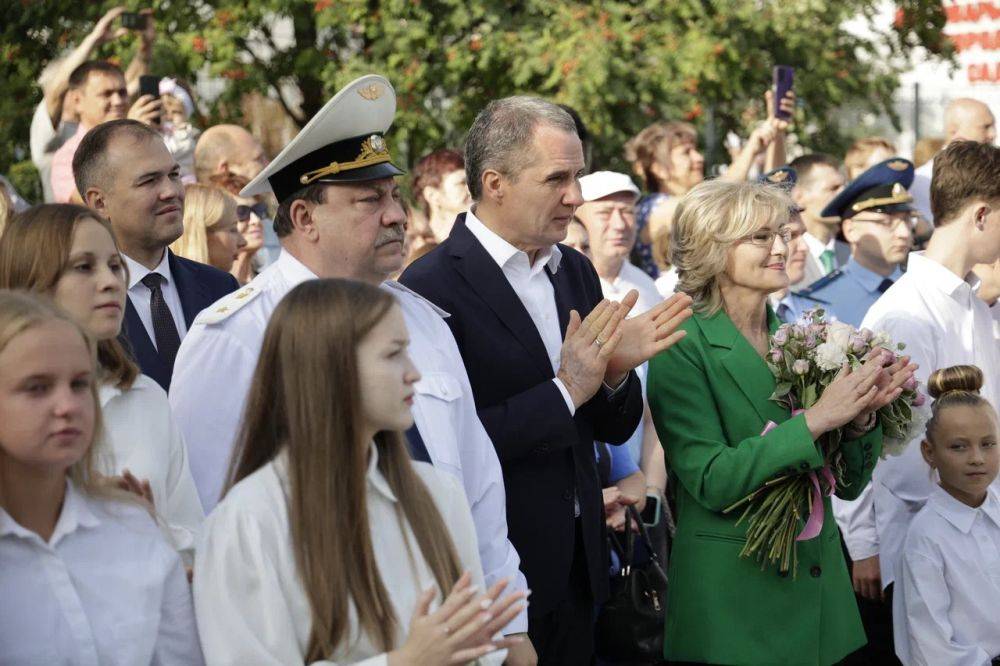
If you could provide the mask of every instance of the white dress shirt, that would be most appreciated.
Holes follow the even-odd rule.
[[[995,490],[991,490],[982,506],[973,508],[957,500],[937,486],[909,527],[893,600],[894,629],[896,652],[904,664],[920,666],[988,666],[994,657],[1000,656],[1000,561],[1000,500]]]
[[[190,590],[180,557],[165,541],[147,511],[137,504],[87,497],[68,482],[65,500],[54,531],[47,544],[40,536],[18,524],[9,514],[0,510],[0,665],[134,666],[139,664],[196,666],[203,663]]]
[[[317,277],[291,254],[285,251],[250,283],[200,313],[178,351],[169,399],[188,449],[193,477],[206,512],[216,505],[223,487],[244,406],[268,321],[279,301],[297,284]],[[411,339],[409,353],[422,378],[416,385],[412,413],[434,465],[461,480],[470,504],[478,536],[480,556],[488,584],[510,577],[512,590],[527,589],[527,582],[519,568],[520,558],[507,536],[505,492],[501,467],[494,447],[478,417],[466,370],[453,336],[442,316],[443,311],[396,282],[381,285],[397,298]],[[527,615],[525,611],[508,626],[504,633],[520,633],[527,630]]]
[[[635,289],[639,295],[637,302],[630,312],[628,317],[640,316],[660,303],[665,299],[660,294],[653,279],[643,271],[626,260],[623,264],[617,277],[611,280],[599,277],[604,297],[612,301],[620,302],[630,290]]]
[[[638,292],[639,298],[629,314],[629,318],[640,316],[665,300],[658,291],[654,280],[643,271],[626,260],[616,278],[610,281],[600,276],[603,297],[619,303],[633,288]],[[623,444],[636,464],[641,464],[642,445],[645,431],[643,419],[630,438]],[[646,404],[646,381],[648,370],[648,363],[644,362],[634,370],[641,384],[644,404]]]
[[[161,284],[161,290],[165,301],[172,316],[180,339],[183,340],[187,331],[187,327],[179,294],[171,273],[168,257],[168,252],[164,250],[163,257],[158,266],[152,271],[126,255],[122,254],[129,271],[129,279],[128,296],[140,319],[147,333],[152,344],[156,349],[156,340],[153,324],[150,304],[151,292],[141,281],[147,274],[155,272],[166,278]]]
[[[931,159],[914,171],[914,179],[908,190],[913,198],[912,205],[927,221],[933,225],[934,219],[931,209],[930,188],[933,171],[934,160]]]
[[[283,454],[237,484],[206,520],[203,538],[197,550],[194,596],[199,628],[207,662],[213,666],[290,666],[303,663],[312,627],[310,606],[296,566],[289,523],[287,456]],[[408,524],[399,515],[396,498],[377,466],[377,451],[372,445],[367,476],[367,502],[368,520],[377,568],[390,598],[399,629],[393,645],[403,645],[415,605],[424,589],[437,585]],[[448,528],[463,569],[471,571],[473,584],[484,585],[477,551],[476,534],[463,492],[454,479],[425,463],[412,464],[427,487]],[[350,623],[346,632],[351,639],[339,645],[327,660],[310,662],[314,665],[351,664],[385,666],[388,657],[378,649],[367,635],[360,634],[353,603],[349,601]],[[483,662],[502,663],[503,654],[493,654]]]
[[[181,554],[187,565],[193,561],[195,539],[205,517],[188,464],[187,450],[170,408],[166,392],[148,376],[139,375],[129,390],[124,391],[111,385],[102,385],[99,390],[104,426],[104,439],[98,449],[96,461],[98,470],[107,475],[119,475],[127,468],[136,478],[149,480],[157,514],[162,521],[161,528],[166,538]]]
[[[993,316],[988,306],[975,295],[979,282],[972,273],[963,280],[919,251],[909,255],[908,270],[868,311],[862,326],[876,332],[886,331],[893,341],[906,343],[904,353],[920,366],[915,374],[925,392],[929,374],[938,369],[961,364],[976,365],[984,371],[985,381],[981,394],[994,405],[1000,404],[1000,353]],[[935,486],[920,452],[919,437],[909,443],[900,456],[890,456],[876,465],[871,485],[854,501],[838,503],[834,511],[852,559],[859,560],[879,554],[883,587],[895,581],[894,570],[910,520],[921,508]]]
[[[546,269],[553,274],[557,273],[563,252],[555,245],[540,253],[532,265],[527,253],[515,247],[486,226],[470,210],[466,212],[465,225],[501,269],[505,277],[522,303],[536,327],[552,364],[554,374],[559,372],[563,339],[561,332],[553,284],[546,273]],[[559,378],[555,377],[553,381],[562,395],[571,415],[575,414],[576,407],[568,390]]]

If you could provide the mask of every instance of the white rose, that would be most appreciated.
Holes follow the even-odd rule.
[[[871,345],[872,348],[879,347],[883,347],[887,348],[891,346],[892,341],[889,335],[886,331],[881,331],[876,334],[872,340]]]
[[[846,353],[849,349],[852,335],[855,334],[855,329],[848,324],[840,322],[829,323],[827,334],[827,343],[832,343],[839,349]]]
[[[843,366],[847,361],[847,357],[844,349],[834,342],[828,340],[817,347],[815,351],[815,361],[818,367],[824,371],[830,371],[837,370]]]

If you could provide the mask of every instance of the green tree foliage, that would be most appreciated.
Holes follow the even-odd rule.
[[[491,98],[518,93],[538,94],[575,107],[596,136],[595,157],[599,165],[621,167],[622,143],[652,120],[667,118],[689,120],[720,135],[731,128],[741,133],[764,112],[762,98],[774,63],[797,67],[796,90],[800,103],[797,126],[801,142],[814,149],[839,151],[850,129],[838,125],[838,110],[848,105],[892,116],[891,95],[897,86],[898,67],[917,47],[947,58],[950,49],[941,36],[944,18],[939,0],[900,0],[895,27],[863,41],[842,27],[847,20],[873,18],[879,0],[609,0],[601,3],[530,0],[153,0],[159,34],[153,69],[159,73],[218,77],[227,84],[207,109],[212,120],[238,120],[240,95],[257,90],[279,99],[295,121],[302,125],[337,88],[364,72],[384,73],[394,84],[400,101],[392,142],[408,163],[434,147],[459,144],[475,113]],[[9,0],[3,12],[0,61],[7,92],[0,100],[0,172],[27,156],[28,125],[40,94],[34,80],[47,60],[79,40],[112,3],[74,0]],[[127,39],[104,46],[101,55],[127,60],[135,44]]]

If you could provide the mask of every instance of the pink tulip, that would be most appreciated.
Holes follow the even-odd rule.
[[[919,407],[925,404],[926,398],[925,394],[919,391],[917,391],[915,396],[911,404],[915,407]]]

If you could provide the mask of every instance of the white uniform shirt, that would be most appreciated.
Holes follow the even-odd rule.
[[[930,188],[933,171],[934,160],[931,159],[915,170],[914,179],[908,190],[913,198],[913,207],[929,222],[933,225],[934,219],[931,209]]]
[[[895,643],[897,654],[904,664],[922,666],[988,666],[992,658],[1000,656],[1000,503],[996,490],[991,491],[983,505],[973,508],[958,501],[938,486],[914,519],[907,534],[893,601]]]
[[[223,488],[244,405],[268,321],[279,301],[295,286],[317,276],[286,251],[245,287],[222,299],[199,314],[177,354],[169,399],[189,452],[191,469],[203,506],[210,512]],[[411,340],[409,353],[422,378],[416,385],[412,413],[434,465],[461,480],[474,517],[487,583],[492,584],[504,577],[511,578],[510,590],[526,590],[527,582],[519,568],[520,559],[507,536],[506,505],[502,473],[496,451],[478,417],[469,380],[454,338],[437,308],[396,282],[385,282],[382,287],[392,292],[400,305]],[[527,630],[526,611],[511,623],[504,633],[519,633]]]
[[[527,253],[518,249],[487,227],[469,210],[466,214],[465,225],[501,269],[505,277],[524,306],[539,333],[555,373],[559,371],[561,359],[561,351],[563,340],[555,298],[554,286],[546,273],[546,268],[553,274],[557,272],[563,252],[555,245],[540,254],[532,266]],[[556,377],[552,381],[556,384],[566,403],[571,415],[575,414],[575,406],[569,392],[561,380]]]
[[[940,265],[916,252],[909,255],[908,271],[869,309],[862,326],[876,332],[886,331],[893,341],[906,343],[904,353],[920,366],[916,374],[926,392],[926,383],[933,370],[961,364],[976,365],[984,371],[985,383],[981,393],[992,405],[1000,404],[1000,351],[993,316],[989,308],[975,293],[979,283],[972,273],[964,281]],[[910,442],[902,454],[879,461],[874,471],[872,484],[854,502],[838,503],[834,510],[852,558],[857,560],[879,554],[883,586],[894,582],[894,569],[910,520],[921,508],[935,486],[920,452],[919,438]]]
[[[280,456],[238,483],[207,519],[197,552],[194,594],[199,628],[207,661],[214,666],[287,666],[303,663],[312,626],[310,606],[296,567],[288,517],[287,456]],[[424,589],[437,585],[408,524],[397,519],[397,500],[377,466],[377,451],[372,445],[367,478],[367,509],[376,563],[399,627],[395,645],[402,646],[414,608]],[[473,584],[484,585],[477,551],[475,530],[462,490],[453,478],[424,463],[414,463],[414,468],[427,487],[450,533],[463,568],[472,572]],[[367,635],[360,635],[353,605],[350,601],[349,641],[338,646],[331,658],[311,664],[363,664],[367,666],[385,666],[388,657],[377,649]],[[493,654],[483,662],[500,664],[503,654]]]
[[[128,296],[144,327],[154,348],[156,348],[156,339],[153,325],[150,302],[151,290],[140,281],[147,275],[154,272],[159,274],[165,278],[165,282],[161,282],[161,292],[171,314],[180,339],[183,340],[187,331],[187,327],[179,294],[169,266],[168,252],[164,250],[163,258],[157,267],[152,271],[126,255],[122,254],[129,271],[129,279]]]
[[[619,302],[634,288],[639,294],[639,298],[629,314],[629,318],[641,315],[653,308],[664,300],[658,291],[653,279],[640,269],[626,260],[615,280],[600,279],[603,295],[607,299]],[[644,424],[641,420],[634,433],[624,444],[636,464],[641,464],[642,445],[644,434]],[[635,369],[641,384],[644,403],[646,402],[645,391],[648,363],[643,363]]]
[[[163,522],[162,529],[167,540],[179,551],[188,565],[193,561],[195,539],[205,517],[188,464],[187,450],[171,411],[166,392],[148,376],[139,375],[130,389],[124,391],[108,384],[100,386],[99,393],[106,434],[97,453],[97,469],[106,475],[119,475],[127,468],[136,478],[149,480],[157,514]]]
[[[57,525],[48,543],[0,510],[0,664],[71,664],[75,666],[196,665],[203,663],[190,591],[180,556],[166,543],[147,511],[136,504],[87,498],[69,482]]]

